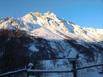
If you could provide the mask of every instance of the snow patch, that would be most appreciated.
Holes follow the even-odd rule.
[[[30,50],[33,52],[38,52],[40,50],[36,48],[35,45],[31,44],[29,47],[29,51]]]

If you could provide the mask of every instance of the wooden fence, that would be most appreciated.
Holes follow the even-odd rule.
[[[0,74],[0,77],[16,77],[13,75],[20,73],[22,73],[22,75],[20,74],[22,76],[16,76],[19,77],[29,77],[31,73],[72,73],[73,75],[73,77],[78,77],[78,71],[81,70],[85,69],[90,68],[96,67],[103,66],[103,63],[101,64],[92,65],[78,68],[76,66],[76,61],[73,57],[73,59],[68,58],[67,57],[68,61],[70,61],[72,65],[72,69],[70,70],[44,70],[30,69],[26,68],[13,71],[11,71],[4,73]],[[64,59],[62,58],[57,58],[60,59]]]

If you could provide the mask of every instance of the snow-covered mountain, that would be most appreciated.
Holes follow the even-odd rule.
[[[70,64],[68,64],[68,60],[58,60],[52,61],[50,60],[46,61],[42,61],[38,62],[34,60],[36,59],[49,58],[74,58],[78,56],[78,67],[80,67],[88,65],[102,63],[103,61],[103,29],[85,28],[83,28],[76,24],[70,21],[67,21],[59,18],[53,13],[52,12],[42,13],[37,12],[33,13],[32,12],[30,13],[25,15],[25,16],[18,18],[8,17],[0,19],[0,56],[1,64],[0,68],[2,68],[6,66],[13,66],[13,64],[20,67],[25,65],[30,62],[32,62],[35,66],[35,68],[50,69],[67,69],[67,66],[70,70]],[[81,76],[79,73],[79,77],[89,77],[95,73],[97,74],[93,77],[100,77],[101,74],[97,71],[101,69],[101,68],[93,68],[89,70],[79,71],[83,74]],[[62,75],[65,77],[69,76],[67,75],[69,74],[48,74],[44,77],[48,76],[46,77],[62,77]],[[87,73],[90,73],[90,76],[87,76]],[[9,58],[9,60],[13,59],[12,61],[8,61]],[[38,66],[40,63],[41,67]],[[10,63],[6,63],[8,62],[10,62]],[[6,52],[6,57],[5,55]]]
[[[44,14],[37,12],[34,13],[30,12],[32,13],[27,14],[24,16],[20,18],[7,17],[3,19],[0,20],[0,29],[16,30],[17,29],[25,31],[31,35],[34,36],[40,37],[46,39],[52,40],[53,39],[57,40],[62,39],[68,39],[70,37],[73,39],[78,40],[82,40],[88,42],[98,42],[103,40],[103,29],[99,29],[87,28],[82,28],[78,25],[77,25],[72,22],[68,21],[58,18],[55,14],[51,12],[43,13]]]

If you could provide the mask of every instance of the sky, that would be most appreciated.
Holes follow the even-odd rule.
[[[59,18],[63,18],[63,19],[71,21],[83,27],[88,27],[99,28],[103,28],[103,0],[0,0],[0,17],[8,17],[6,16],[20,17],[30,12],[36,12],[38,11],[43,13],[49,11],[54,12]]]

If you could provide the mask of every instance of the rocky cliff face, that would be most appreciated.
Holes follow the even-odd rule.
[[[54,58],[52,59],[61,58],[77,58],[77,63],[78,67],[80,67],[93,64],[102,63],[103,61],[103,29],[83,28],[77,25],[72,22],[68,21],[66,21],[57,17],[54,13],[48,12],[43,14],[38,12],[34,13],[30,13],[20,18],[16,18],[10,17],[4,18],[0,20],[0,68],[2,72],[12,70],[26,66],[29,62],[31,62],[35,65],[34,66],[33,68],[38,69],[53,69],[53,68],[57,70],[58,69],[71,69],[70,63],[68,63],[68,60],[56,60],[38,61],[38,59],[49,59]],[[68,74],[48,74],[44,76],[50,77],[53,76],[57,77],[61,77],[62,75],[65,77],[70,75]],[[89,71],[82,71],[82,72],[84,75],[84,76],[78,76],[81,77],[90,77],[85,75],[87,72]],[[96,72],[97,75],[98,73],[98,77],[100,76],[99,72]],[[93,68],[94,71],[97,71],[97,69]]]

